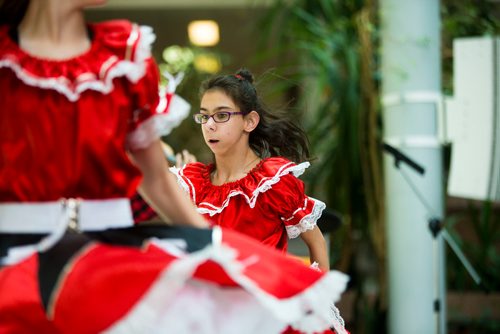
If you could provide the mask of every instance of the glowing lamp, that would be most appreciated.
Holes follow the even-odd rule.
[[[189,23],[188,28],[188,34],[190,42],[194,45],[199,46],[213,46],[219,43],[219,27],[216,21],[210,20],[197,20]]]

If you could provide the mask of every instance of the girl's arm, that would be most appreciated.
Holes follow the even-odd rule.
[[[307,246],[309,250],[310,260],[311,263],[317,262],[319,264],[319,268],[323,271],[329,271],[329,259],[328,255],[326,242],[320,229],[316,226],[311,230],[309,230],[300,234],[301,237]]]
[[[207,221],[196,211],[195,207],[187,195],[178,185],[174,175],[168,171],[168,166],[162,150],[161,141],[158,139],[146,148],[133,151],[131,154],[134,161],[143,174],[143,179],[141,184],[138,189],[140,193],[160,216],[164,220],[171,223],[187,225],[198,227],[209,227]]]

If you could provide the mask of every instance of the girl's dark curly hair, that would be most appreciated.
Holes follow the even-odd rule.
[[[202,83],[200,91],[200,97],[206,92],[213,90],[219,90],[223,92],[232,99],[244,114],[248,114],[252,111],[256,111],[260,117],[260,121],[258,125],[250,134],[249,139],[249,143],[254,152],[262,158],[273,156],[281,156],[289,159],[295,162],[301,162],[309,159],[309,143],[306,134],[302,128],[294,123],[286,114],[274,112],[274,114],[267,108],[259,96],[253,83],[254,78],[251,72],[246,69],[240,69],[236,74],[224,75],[218,75],[207,80]]]

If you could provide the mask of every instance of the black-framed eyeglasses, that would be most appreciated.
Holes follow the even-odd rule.
[[[193,118],[195,122],[199,124],[203,124],[207,123],[210,118],[213,118],[214,122],[219,123],[223,123],[229,121],[231,115],[235,115],[244,114],[244,112],[233,112],[226,111],[222,112],[217,112],[211,115],[207,114],[199,113],[193,115]]]

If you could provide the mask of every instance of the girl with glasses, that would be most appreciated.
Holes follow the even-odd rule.
[[[318,273],[239,233],[221,228],[207,229],[208,224],[178,187],[174,176],[168,173],[159,138],[170,130],[175,123],[171,118],[174,109],[186,111],[188,105],[179,98],[159,89],[158,70],[150,51],[154,35],[149,27],[142,27],[125,20],[94,23],[85,23],[83,8],[105,2],[101,0],[0,0],[0,85],[1,97],[0,120],[0,333],[277,333],[290,324],[306,332],[318,332],[332,323],[324,309],[331,298],[338,298],[346,285],[346,276],[338,272]],[[133,224],[129,198],[139,186],[146,198],[163,217],[178,226]]]
[[[308,141],[303,130],[285,117],[271,113],[261,100],[253,83],[253,75],[247,70],[243,69],[234,75],[221,75],[208,80],[202,84],[200,111],[193,116],[195,122],[200,124],[205,142],[213,153],[215,160],[213,164],[206,165],[199,162],[189,164],[182,168],[172,168],[180,183],[195,203],[198,209],[212,224],[233,229],[253,237],[265,244],[286,252],[288,238],[302,237],[309,250],[311,263],[316,263],[322,271],[327,271],[329,267],[326,243],[316,223],[325,207],[324,203],[308,196],[304,192],[304,184],[298,178],[308,166]]]
[[[171,171],[177,176],[180,185],[189,195],[197,208],[213,225],[232,229],[252,237],[263,244],[286,253],[288,238],[301,237],[309,249],[310,261],[316,270],[329,271],[329,264],[326,244],[322,233],[316,223],[325,207],[324,203],[305,194],[303,181],[297,179],[309,165],[308,158],[308,140],[303,130],[283,115],[272,113],[261,100],[253,83],[253,75],[245,68],[232,75],[222,75],[211,78],[203,83],[200,92],[201,99],[199,112],[193,115],[194,121],[200,125],[205,142],[213,153],[215,162],[207,165],[199,162],[188,164],[182,168],[172,167]],[[337,334],[346,333],[343,320],[333,301],[326,309],[331,310],[332,326]],[[299,333],[290,326],[285,333]]]

